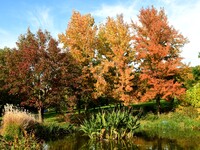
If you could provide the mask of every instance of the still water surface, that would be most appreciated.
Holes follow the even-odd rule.
[[[198,138],[189,138],[173,139],[153,138],[138,137],[134,137],[133,139],[127,141],[123,140],[117,141],[103,141],[99,142],[90,140],[86,137],[85,137],[78,135],[72,135],[60,140],[49,142],[47,147],[46,148],[46,149],[51,150],[200,150],[200,139]]]

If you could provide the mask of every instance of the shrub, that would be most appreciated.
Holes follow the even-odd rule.
[[[195,107],[200,107],[200,91],[199,93],[200,89],[200,83],[197,83],[195,86],[186,91],[186,96],[185,101]]]
[[[190,117],[188,118],[195,119],[199,117],[199,115],[198,108],[194,108],[193,106],[188,106],[186,107],[180,106],[176,108],[176,112],[179,113],[180,113],[185,116]]]
[[[39,142],[36,138],[34,134],[28,134],[26,133],[28,132],[24,131],[22,136],[20,138],[16,137],[15,136],[13,140],[9,140],[9,141],[3,137],[0,138],[0,149],[4,149],[7,150],[5,149],[21,150],[41,150],[43,147],[43,142],[41,141]]]
[[[13,138],[20,135],[21,131],[26,130],[26,131],[30,130],[38,123],[33,115],[26,110],[20,110],[19,108],[12,106],[14,105],[10,105],[6,104],[4,108],[4,112],[2,120],[3,124],[2,125],[2,135],[4,136],[8,136],[9,138]]]
[[[107,111],[103,111],[93,115],[91,117],[89,120],[84,120],[82,125],[80,126],[80,130],[84,132],[84,134],[88,136],[92,139],[96,138],[105,139],[121,139],[127,137],[131,137],[133,134],[135,129],[139,127],[139,125],[138,121],[139,117],[137,116],[133,116],[131,111],[127,110],[118,110],[110,112]]]
[[[4,138],[8,140],[13,140],[15,136],[16,137],[21,137],[21,133],[22,135],[21,130],[19,126],[20,125],[18,125],[14,123],[15,124],[9,124],[4,127],[3,134]]]

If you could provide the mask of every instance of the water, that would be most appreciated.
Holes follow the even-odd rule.
[[[48,143],[48,150],[200,150],[200,139],[198,138],[192,137],[194,138],[188,138],[172,139],[153,137],[155,138],[137,137],[132,138],[134,139],[129,140],[109,141],[105,140],[101,141],[94,141],[90,140],[86,137],[85,137],[78,135],[72,135],[60,140],[54,141]]]

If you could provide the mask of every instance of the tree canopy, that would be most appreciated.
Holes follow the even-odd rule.
[[[159,107],[160,105],[160,100],[164,99],[169,101],[180,97],[185,91],[186,84],[184,74],[190,76],[188,67],[181,62],[182,59],[180,55],[182,47],[187,43],[187,39],[172,26],[169,23],[166,15],[164,9],[157,10],[153,7],[142,8],[139,13],[137,22],[128,23],[124,21],[123,15],[119,15],[115,18],[108,17],[105,23],[96,25],[93,17],[89,14],[83,15],[78,12],[74,11],[64,33],[59,34],[59,42],[52,38],[49,32],[40,30],[34,35],[28,28],[27,33],[19,37],[16,48],[9,50],[5,56],[0,60],[1,66],[5,70],[1,73],[1,78],[5,84],[4,87],[12,94],[23,94],[23,101],[27,104],[32,104],[37,107],[40,113],[44,107],[53,106],[59,108],[62,102],[66,103],[70,106],[76,106],[79,110],[83,104],[87,110],[89,103],[94,102],[101,97],[114,99],[118,102],[128,105],[137,102],[142,102],[152,100],[156,100]],[[193,70],[195,76],[197,79],[198,71]],[[58,47],[59,43],[63,44],[62,48]]]
[[[17,48],[10,51],[7,57],[6,66],[9,71],[6,78],[6,88],[10,89],[10,93],[20,93],[24,94],[24,102],[37,107],[41,114],[42,109],[48,104],[49,105],[53,104],[58,105],[62,99],[63,95],[63,92],[66,92],[71,75],[68,71],[68,67],[70,62],[67,53],[63,52],[58,47],[58,42],[49,35],[48,31],[44,32],[40,30],[35,34],[34,34],[28,29],[27,33],[19,37],[17,44]],[[41,115],[40,116],[40,120],[42,120]]]

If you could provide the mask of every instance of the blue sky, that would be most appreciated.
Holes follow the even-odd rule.
[[[145,8],[153,5],[157,8],[164,8],[166,13],[168,17],[169,23],[175,27],[175,29],[179,30],[184,36],[188,38],[190,42],[184,47],[181,54],[184,58],[183,62],[187,63],[191,62],[191,66],[200,65],[200,59],[198,59],[198,52],[200,52],[200,48],[199,44],[200,40],[199,36],[200,32],[200,0],[125,0],[108,0],[110,1],[102,0],[0,0],[0,48],[9,47],[15,47],[15,43],[20,35],[26,33],[28,26],[32,32],[36,32],[39,28],[46,29],[50,32],[52,36],[56,38],[59,33],[65,32],[69,20],[71,16],[73,10],[79,11],[83,14],[89,13],[95,18],[95,22],[98,24],[105,21],[106,17],[110,16],[114,17],[118,14],[123,14],[126,21],[130,22],[131,19],[136,20],[140,9],[143,7]]]

